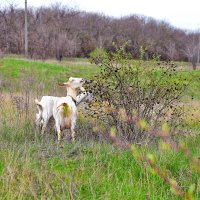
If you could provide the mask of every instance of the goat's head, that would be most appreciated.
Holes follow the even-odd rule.
[[[84,82],[85,84],[85,80],[82,78],[78,78],[70,77],[68,81],[69,82],[62,83],[64,84],[58,84],[61,86],[65,86],[67,90],[67,95],[71,96],[76,102],[76,98],[79,88],[81,91],[85,91],[85,89],[83,87]]]
[[[85,80],[82,78],[78,78],[70,77],[68,81],[69,82],[65,82],[61,84],[58,85],[63,86],[69,87],[76,90],[79,89],[82,91],[86,91],[85,90],[83,87],[84,82],[85,84]]]

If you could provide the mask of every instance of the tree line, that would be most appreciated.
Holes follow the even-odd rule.
[[[103,48],[109,51],[113,51],[115,45],[119,46],[127,42],[126,50],[132,54],[134,58],[139,58],[141,45],[145,50],[145,59],[149,59],[155,54],[160,55],[163,60],[171,59],[172,60],[189,60],[195,63],[199,62],[200,46],[200,32],[191,32],[173,27],[168,23],[164,21],[159,21],[149,17],[134,15],[118,18],[109,17],[102,14],[94,13],[89,13],[58,4],[55,4],[48,7],[32,8],[28,8],[28,29],[29,55],[31,58],[44,59],[51,57],[55,57],[61,61],[64,56],[73,57],[87,57],[90,52],[97,48]],[[0,51],[5,53],[24,54],[24,9],[16,7],[12,4],[5,8],[0,8]]]

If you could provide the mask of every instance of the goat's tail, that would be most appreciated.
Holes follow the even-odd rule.
[[[39,99],[35,99],[35,103],[37,107],[39,113],[36,113],[36,121],[35,121],[37,126],[41,125],[42,121],[42,114],[43,108],[41,104],[38,100]]]
[[[57,107],[58,111],[59,109],[62,116],[63,117],[69,117],[71,112],[70,109],[69,105],[67,103],[63,103],[61,104]]]
[[[41,104],[38,100],[39,99],[35,99],[35,103],[37,107],[39,112],[43,110],[43,108]]]

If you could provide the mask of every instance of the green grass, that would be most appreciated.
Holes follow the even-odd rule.
[[[70,192],[74,199],[145,199],[146,195],[151,199],[179,199],[171,191],[169,186],[147,168],[141,166],[134,158],[132,154],[128,151],[118,149],[108,144],[89,141],[79,140],[74,144],[64,142],[59,144],[48,135],[42,137],[30,127],[27,132],[19,129],[17,131],[13,130],[6,132],[0,131],[0,151],[1,161],[0,168],[2,172],[0,182],[0,195],[1,199],[15,199],[34,198],[35,195],[38,199],[44,197],[54,199],[70,199]],[[171,176],[179,182],[184,191],[187,191],[191,183],[198,183],[200,177],[195,170],[191,168],[187,158],[183,155],[174,151],[164,151],[166,152],[157,151],[156,147],[142,147],[141,152],[149,152],[154,154],[161,169],[170,171]],[[198,156],[200,147],[200,138],[190,138],[187,142],[189,148],[194,156]],[[199,188],[195,189],[196,198],[200,196]],[[6,137],[6,133],[12,135],[12,141]],[[21,138],[19,142],[19,135]]]
[[[42,81],[48,86],[50,81],[52,80],[57,82],[64,81],[71,76],[78,77],[82,77],[86,79],[90,79],[94,75],[100,71],[97,66],[89,64],[86,59],[66,59],[60,63],[57,61],[50,60],[46,62],[25,60],[13,58],[5,58],[0,60],[0,68],[1,76],[3,76],[3,79],[8,79],[13,81],[17,85],[16,81],[25,73],[34,76],[35,80]],[[190,86],[187,90],[186,93],[188,96],[200,100],[200,70],[193,71],[189,70],[190,71],[180,71],[177,73],[181,73],[183,77],[187,79],[187,80],[191,80]],[[159,72],[158,73],[159,76]]]
[[[89,64],[91,63],[81,61],[82,64],[79,64],[80,60],[71,62],[65,61],[60,63],[57,61],[49,61],[45,62],[28,60],[11,58],[0,59],[0,79],[2,79],[0,86],[0,89],[2,86],[2,90],[7,92],[11,90],[13,92],[20,92],[24,86],[26,87],[27,82],[31,83],[31,87],[32,91],[37,89],[45,94],[53,93],[55,86],[58,88],[57,85],[60,82],[66,82],[69,77],[82,77],[85,79],[89,79],[95,75],[100,70],[96,66]],[[42,84],[42,89],[41,87]]]
[[[51,64],[47,62],[36,61],[15,59],[13,58],[6,58],[4,59],[0,59],[0,68],[1,74],[7,77],[8,78],[19,78],[20,74],[23,70],[30,71],[36,71],[40,74],[39,75],[41,79],[41,76],[45,76],[46,78],[50,78],[53,76],[57,76],[61,75],[62,77],[64,76],[67,78],[71,76],[77,77],[76,76],[87,78],[89,78],[93,75],[98,72],[98,68],[95,66],[88,63],[80,65],[75,62],[72,64],[65,62],[58,63],[60,62],[54,62],[54,64]]]
[[[199,90],[200,86],[200,70],[195,70],[197,71],[184,71],[180,72],[185,79],[190,80],[190,84],[189,87],[188,87],[186,92],[187,96],[194,98],[192,99],[196,99],[200,100],[200,88]]]

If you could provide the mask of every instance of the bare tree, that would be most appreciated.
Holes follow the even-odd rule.
[[[132,15],[118,19],[105,16],[101,14],[83,12],[60,4],[55,4],[49,7],[31,8],[27,8],[27,0],[25,0],[25,10],[18,8],[14,5],[10,5],[5,8],[0,8],[0,51],[8,53],[23,54],[28,55],[32,58],[46,59],[50,57],[55,57],[60,61],[64,56],[77,57],[87,57],[90,52],[99,47],[111,51],[115,51],[113,44],[120,46],[127,42],[126,51],[132,54],[134,58],[139,58],[140,54],[140,47],[142,46],[146,49],[145,54],[146,59],[150,58],[155,54],[160,55],[162,59],[185,60],[187,59],[193,62],[195,68],[195,63],[198,63],[200,59],[200,38],[199,33],[190,33],[173,27],[168,23],[144,16]]]
[[[197,68],[197,63],[199,63],[199,59],[200,45],[200,34],[194,33],[190,33],[188,36],[187,45],[185,51],[185,53],[188,58],[188,59],[192,64],[193,71],[194,70],[198,69]]]

